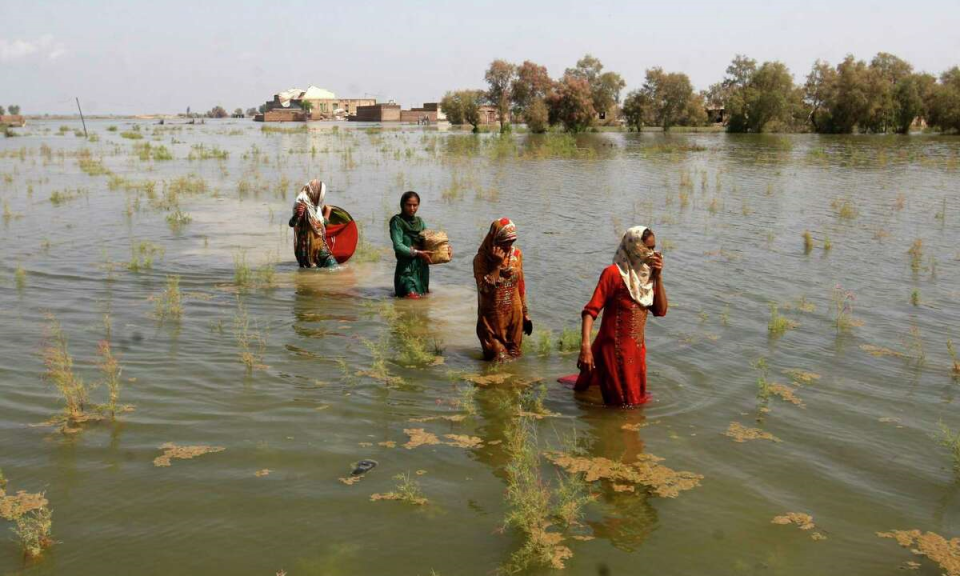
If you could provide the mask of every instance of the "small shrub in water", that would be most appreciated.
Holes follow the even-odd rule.
[[[243,289],[252,285],[253,281],[253,274],[246,260],[246,254],[243,250],[234,254],[234,282],[237,287]]]
[[[901,344],[907,352],[906,356],[913,358],[918,367],[925,362],[925,353],[922,338],[919,327],[913,326],[906,335],[901,338]]]
[[[26,557],[35,558],[40,556],[46,548],[50,547],[54,542],[51,537],[52,523],[52,513],[46,506],[42,508],[17,516],[13,530]]]
[[[507,474],[507,487],[506,502],[508,509],[504,519],[504,527],[513,528],[522,534],[524,541],[520,549],[513,553],[503,571],[511,573],[520,572],[532,566],[563,568],[564,560],[572,556],[572,552],[560,543],[563,539],[561,534],[547,531],[558,519],[562,523],[573,523],[581,516],[583,506],[590,500],[582,496],[582,479],[578,476],[563,480],[556,495],[552,494],[550,484],[542,478],[540,451],[536,437],[536,429],[529,418],[521,417],[506,429],[506,446],[510,459],[505,469]]]
[[[855,297],[852,291],[844,290],[838,283],[834,288],[831,299],[833,304],[834,318],[835,325],[838,332],[843,332],[848,331],[858,324],[853,318],[853,304]]]
[[[131,246],[132,257],[126,268],[133,272],[137,272],[147,269],[151,269],[155,257],[163,258],[164,250],[161,246],[149,241],[142,241]]]
[[[181,293],[179,287],[180,276],[176,275],[169,275],[167,278],[167,286],[163,293],[156,297],[155,302],[155,315],[162,324],[166,319],[170,319],[179,321],[183,313]]]
[[[100,358],[98,362],[98,366],[101,372],[103,378],[103,382],[108,389],[109,397],[108,403],[102,407],[110,414],[111,418],[115,418],[116,413],[120,407],[119,402],[121,387],[121,378],[122,369],[117,358],[113,354],[109,341],[105,340],[99,343],[98,354]]]
[[[240,361],[245,365],[248,374],[257,369],[266,369],[262,362],[266,347],[266,341],[260,331],[256,319],[251,323],[246,310],[238,301],[238,310],[234,318],[234,335],[238,345]]]
[[[779,313],[778,307],[776,303],[770,302],[770,319],[768,323],[768,329],[769,333],[775,336],[781,335],[785,332],[796,327],[796,323],[788,319]]]
[[[954,378],[960,378],[960,359],[954,347],[952,340],[948,339],[946,344],[952,363],[952,371]]]
[[[922,269],[923,249],[923,243],[922,239],[915,239],[907,253],[910,257],[910,265],[913,272],[917,273]]]
[[[59,322],[54,317],[49,316],[48,336],[48,341],[43,350],[44,361],[46,368],[45,378],[55,386],[65,404],[65,414],[68,419],[81,420],[85,415],[85,410],[88,400],[88,391],[82,379],[73,372],[73,360],[69,353],[66,337]]]
[[[814,247],[814,242],[811,234],[809,230],[805,230],[803,234],[803,239],[804,251],[805,255],[810,253]]]
[[[834,210],[835,214],[842,220],[852,220],[856,218],[859,212],[854,202],[848,198],[836,198],[831,202],[831,206]]]
[[[568,353],[577,352],[580,350],[581,338],[581,332],[575,328],[564,328],[561,333],[557,341],[558,349],[561,353]]]
[[[955,432],[941,420],[938,422],[939,432],[934,437],[937,441],[939,445],[949,450],[952,458],[954,472],[960,477],[960,430]]]
[[[536,352],[540,356],[549,356],[553,348],[553,339],[552,332],[548,329],[542,329],[537,332]]]
[[[920,302],[920,293],[918,289],[914,289],[911,293],[910,301],[913,306],[919,306]]]

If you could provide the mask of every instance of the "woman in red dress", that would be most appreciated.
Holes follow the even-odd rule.
[[[624,234],[613,264],[604,269],[591,299],[584,308],[582,314],[582,339],[578,367],[581,371],[574,388],[578,392],[583,392],[594,385],[599,385],[605,405],[622,407],[644,404],[651,398],[646,391],[646,374],[644,330],[649,310],[656,316],[665,316],[668,308],[667,296],[662,282],[663,255],[654,251],[656,244],[652,230],[637,225]],[[594,322],[602,309],[604,313],[599,333],[591,348],[590,339]]]

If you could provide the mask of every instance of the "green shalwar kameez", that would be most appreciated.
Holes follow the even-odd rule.
[[[418,217],[408,218],[401,214],[392,217],[390,224],[390,234],[397,260],[394,278],[395,293],[397,297],[405,297],[411,294],[424,295],[429,292],[429,265],[421,259],[414,257],[412,249],[420,240],[419,235],[426,227],[422,219]]]

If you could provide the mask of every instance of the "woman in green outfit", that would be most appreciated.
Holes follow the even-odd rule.
[[[416,299],[429,293],[429,266],[431,262],[429,253],[416,249],[415,245],[420,242],[420,233],[427,229],[421,217],[416,216],[420,203],[420,196],[415,191],[406,191],[401,198],[401,213],[393,216],[390,222],[390,233],[397,261],[394,279],[394,283],[396,296]]]

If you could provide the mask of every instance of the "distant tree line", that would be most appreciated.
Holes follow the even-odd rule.
[[[668,72],[658,67],[647,69],[643,86],[626,94],[621,106],[620,94],[626,85],[620,74],[605,70],[600,60],[587,54],[557,80],[551,79],[545,67],[526,60],[520,66],[501,60],[493,61],[485,73],[486,89],[450,91],[444,97],[440,105],[452,124],[472,124],[475,131],[481,122],[481,106],[494,107],[502,132],[510,129],[510,121],[524,121],[532,132],[543,132],[553,125],[575,133],[602,124],[623,123],[631,130],[655,125],[667,130],[674,126],[701,126],[721,120],[729,132],[907,133],[917,121],[944,132],[960,132],[960,67],[955,66],[937,76],[914,70],[911,64],[894,55],[880,52],[868,63],[850,55],[835,66],[818,59],[802,84],[797,84],[787,66],[779,61],[761,62],[736,54],[721,81],[700,92],[695,91],[688,76],[681,72]]]
[[[471,124],[476,130],[481,120],[479,107],[487,105],[495,108],[501,131],[509,131],[511,119],[522,120],[532,132],[545,132],[549,126],[562,125],[567,131],[578,132],[588,129],[597,122],[615,122],[619,112],[620,94],[626,84],[618,73],[604,70],[601,61],[588,54],[579,60],[573,68],[568,68],[559,80],[551,79],[545,67],[530,61],[517,65],[501,60],[493,60],[485,74],[486,90],[463,90],[447,92],[441,102],[441,107],[452,124]]]
[[[0,115],[5,115],[8,113],[15,116],[20,114],[21,110],[20,105],[9,105],[6,109],[2,106],[0,106]]]

